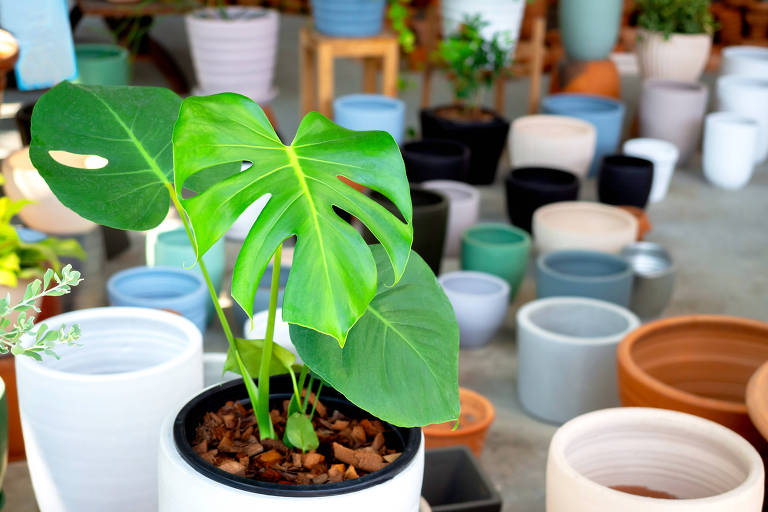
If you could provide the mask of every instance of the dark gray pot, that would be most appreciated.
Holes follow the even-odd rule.
[[[622,249],[621,255],[629,262],[634,272],[634,281],[630,305],[630,309],[643,319],[649,319],[657,317],[663,313],[670,301],[674,288],[675,275],[676,271],[671,257],[667,251],[658,244],[650,242],[637,242]]]

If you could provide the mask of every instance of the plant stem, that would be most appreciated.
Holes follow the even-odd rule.
[[[321,380],[315,393],[315,399],[314,399],[310,415],[309,416],[310,421],[311,421],[315,413],[317,402],[318,402],[320,393],[323,387],[323,381]]]
[[[272,354],[274,331],[280,279],[280,270],[282,247],[282,243],[278,245],[273,257],[272,273],[269,305],[267,325],[259,371],[259,382],[258,407],[265,407],[268,413],[269,401],[269,384],[270,372],[269,372]],[[261,439],[268,438],[275,438],[274,429],[270,420],[270,428],[269,435],[264,435],[260,427],[260,435]]]

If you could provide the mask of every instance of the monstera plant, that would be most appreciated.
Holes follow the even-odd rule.
[[[409,428],[458,418],[458,330],[451,306],[426,263],[410,250],[412,235],[409,187],[400,153],[392,137],[384,132],[358,132],[341,128],[318,113],[310,113],[302,120],[292,144],[284,146],[259,106],[246,97],[229,93],[181,100],[169,90],[146,87],[100,87],[61,83],[38,100],[32,119],[31,160],[59,199],[82,217],[119,229],[148,230],[162,222],[172,204],[180,213],[229,344],[227,368],[243,375],[262,440],[276,436],[269,413],[269,376],[288,372],[295,391],[283,441],[303,450],[318,447],[307,405],[310,390],[318,392],[324,381],[361,408],[394,425]],[[254,296],[265,268],[274,259],[268,327],[263,340],[236,339],[223,313],[201,257],[254,201],[268,194],[270,199],[251,229],[239,253],[233,272],[232,296],[252,316]],[[293,355],[273,342],[282,243],[296,236],[292,268],[285,290],[282,314],[304,366],[297,372]],[[107,163],[100,169],[84,170],[69,167],[55,160],[56,151],[102,156]],[[385,195],[398,209],[404,222],[373,200],[343,182],[341,176]],[[341,209],[364,223],[381,244],[367,246],[358,232],[335,212]],[[306,399],[300,393],[310,375]]]

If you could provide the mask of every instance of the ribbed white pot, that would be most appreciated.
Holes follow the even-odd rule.
[[[556,432],[549,447],[546,482],[546,512],[759,512],[762,507],[764,487],[764,469],[759,454],[747,441],[733,431],[708,420],[675,411],[643,408],[617,408],[592,412],[571,420]],[[670,494],[678,499],[665,499],[641,496],[613,489],[627,486]]]
[[[447,197],[449,201],[448,222],[444,252],[444,256],[451,257],[459,257],[461,242],[461,236],[465,229],[477,223],[479,217],[480,203],[480,193],[478,189],[466,183],[450,180],[431,180],[420,183],[423,188],[436,191]]]
[[[641,74],[644,79],[655,78],[686,81],[698,81],[707,64],[712,44],[712,36],[708,34],[682,34],[672,33],[667,40],[662,33],[639,29],[636,50]]]
[[[722,49],[721,56],[720,76],[735,74],[763,78],[768,78],[768,48],[755,46],[745,46],[730,46]]]
[[[249,97],[257,102],[266,102],[274,97],[273,81],[278,42],[279,14],[275,10],[252,7],[228,6],[226,19],[221,17],[217,8],[207,8],[196,10],[186,16],[186,24],[198,87],[197,94],[212,94],[224,92],[236,92]]]
[[[736,113],[743,117],[752,118],[758,125],[758,131],[754,154],[754,163],[761,163],[768,158],[768,77],[763,78],[740,75],[726,75],[717,79],[717,104],[720,111]]]
[[[625,155],[648,159],[654,163],[654,172],[652,186],[649,198],[650,202],[658,202],[663,200],[666,196],[679,156],[679,151],[675,145],[665,140],[650,138],[636,138],[625,141],[622,150]]]
[[[480,32],[485,39],[491,38],[494,34],[501,33],[509,37],[511,44],[510,50],[514,50],[518,39],[525,8],[526,0],[442,0],[441,8],[442,16],[442,28],[443,38],[454,33],[467,16],[479,16],[488,23]]]
[[[746,185],[752,176],[755,165],[753,160],[754,148],[757,144],[759,129],[758,123],[753,118],[730,112],[716,112],[706,116],[703,142],[702,163],[704,175],[712,184],[725,189],[737,189]]]
[[[190,396],[203,388],[202,333],[188,320],[172,313],[141,308],[110,307],[80,310],[46,319],[49,329],[78,323],[82,331],[81,346],[56,349],[62,359],[47,358],[41,363],[26,357],[16,357],[16,371],[21,419],[28,465],[40,512],[128,512],[157,510],[157,455],[161,425],[168,412],[176,409]]]

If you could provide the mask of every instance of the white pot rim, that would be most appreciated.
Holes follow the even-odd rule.
[[[631,264],[624,258],[618,255],[601,251],[597,251],[584,249],[562,249],[548,252],[540,255],[537,259],[537,266],[548,273],[563,279],[571,281],[579,281],[592,283],[597,282],[608,282],[626,278],[633,274],[633,269]],[[590,259],[609,260],[612,262],[623,266],[623,270],[608,274],[593,276],[586,276],[568,273],[558,270],[550,265],[551,258],[556,257],[563,257],[567,255],[581,259]]]
[[[706,120],[712,120],[734,124],[750,126],[756,128],[760,125],[758,123],[755,119],[735,112],[724,111],[722,112],[712,112],[706,115]]]
[[[675,145],[665,140],[647,137],[640,137],[627,140],[623,145],[623,153],[642,154],[640,153],[652,155],[655,159],[666,162],[675,162],[679,157],[679,151]]]
[[[701,95],[702,94],[706,95],[707,91],[707,86],[699,82],[686,81],[663,78],[650,78],[643,81],[643,90],[664,89],[669,94],[675,94],[685,96],[693,94]]]
[[[750,59],[757,58],[761,60],[765,60],[768,64],[768,48],[759,46],[749,45],[733,45],[722,48],[722,56],[730,58],[736,57],[737,58],[741,57]]]
[[[462,278],[479,281],[492,284],[499,289],[489,293],[470,293],[452,288],[448,288],[451,294],[477,300],[480,299],[497,299],[509,295],[510,289],[509,284],[504,280],[494,275],[483,272],[460,270],[439,275],[437,281],[445,290],[447,282],[457,278]]]
[[[560,128],[565,128],[569,129],[570,134],[564,130],[557,132],[544,134],[548,138],[572,138],[576,136],[589,136],[596,133],[596,129],[591,123],[577,118],[562,115],[536,114],[521,117],[515,120],[510,131],[510,137],[517,130],[524,130],[532,126],[538,126]]]
[[[530,246],[531,240],[530,235],[520,228],[499,222],[488,222],[475,224],[464,231],[461,236],[462,240],[478,246],[482,246],[487,248],[510,247],[521,247]],[[499,230],[514,234],[520,237],[520,240],[512,242],[505,242],[499,243],[483,241],[472,235],[479,230]]]
[[[192,10],[184,16],[190,21],[205,24],[221,24],[234,25],[238,24],[243,25],[268,21],[275,21],[279,16],[278,10],[258,6],[238,5],[230,5],[224,7],[228,13],[233,12],[242,12],[247,11],[260,12],[264,15],[250,18],[236,18],[204,17],[198,16],[202,12],[210,12],[215,13],[220,9],[217,7],[204,7]]]
[[[420,186],[425,189],[441,191],[444,190],[461,192],[467,195],[468,197],[461,198],[449,196],[449,203],[463,204],[466,203],[472,203],[479,199],[480,193],[476,187],[463,182],[452,180],[428,180],[421,183]]]
[[[719,91],[723,88],[736,87],[743,91],[744,89],[757,92],[764,93],[768,92],[768,78],[764,78],[750,75],[732,74],[718,77],[717,82],[717,87]]]

